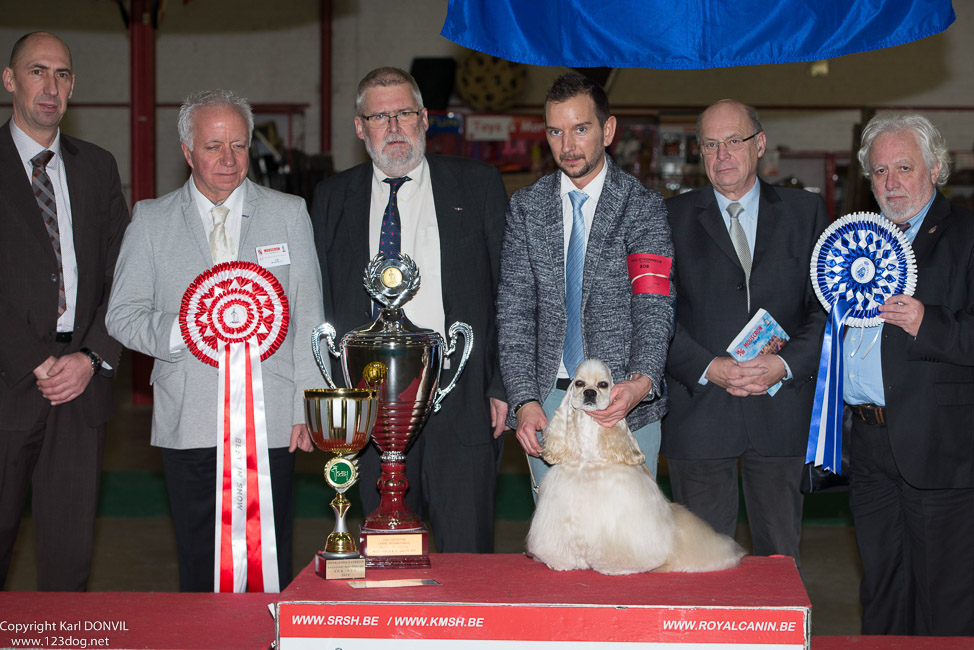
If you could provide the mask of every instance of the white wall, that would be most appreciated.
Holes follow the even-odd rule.
[[[726,96],[761,106],[850,107],[846,110],[762,111],[771,147],[786,146],[794,150],[841,150],[849,148],[851,129],[862,105],[974,106],[974,2],[954,2],[959,21],[942,34],[900,47],[832,59],[828,76],[811,78],[807,63],[696,71],[620,70],[609,95],[613,105],[621,107],[701,107]],[[157,32],[157,102],[177,104],[190,92],[211,87],[229,87],[257,103],[307,103],[309,107],[298,129],[306,152],[318,153],[320,143],[320,81],[319,3],[315,0],[193,0],[187,4],[171,0]],[[44,28],[60,35],[72,49],[77,80],[73,102],[120,104],[110,108],[70,108],[63,126],[66,131],[97,143],[115,153],[126,188],[130,174],[128,109],[129,93],[129,43],[116,3],[107,0],[46,0],[41,11],[34,3],[5,3],[0,34],[0,60],[5,60],[14,40],[26,32]],[[408,66],[418,56],[462,56],[463,49],[440,36],[448,0],[333,0],[332,149],[338,170],[365,160],[364,150],[353,131],[354,95],[358,80],[369,70],[382,65]],[[157,114],[157,189],[161,195],[182,183],[188,173],[178,147],[174,108],[161,108]],[[974,113],[958,111],[928,113],[943,129],[953,149],[968,151],[974,138]],[[565,69],[530,67],[522,105],[537,111],[548,83]],[[0,105],[0,120],[9,116],[10,109]],[[0,92],[0,103],[9,103],[9,95]]]

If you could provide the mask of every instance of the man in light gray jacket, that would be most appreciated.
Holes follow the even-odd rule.
[[[560,403],[577,364],[586,358],[599,358],[608,364],[615,382],[609,407],[591,415],[607,428],[626,416],[654,475],[660,439],[660,420],[667,408],[662,381],[666,355],[673,328],[672,247],[663,198],[620,169],[605,153],[617,126],[602,88],[577,72],[559,76],[547,93],[545,105],[546,138],[560,170],[513,194],[508,208],[497,305],[501,371],[510,406],[509,424],[516,426],[518,439],[528,455],[536,494],[547,465],[538,457],[549,417]]]
[[[193,175],[183,187],[163,197],[135,204],[133,221],[123,241],[107,315],[108,331],[126,346],[156,358],[151,377],[154,390],[152,444],[161,447],[177,543],[181,591],[278,591],[291,580],[294,449],[313,450],[303,415],[303,390],[324,384],[310,351],[310,332],[323,321],[320,274],[308,212],[302,199],[263,188],[246,179],[253,119],[248,103],[230,91],[208,91],[189,97],[180,110],[179,129],[182,148]],[[191,284],[198,301],[183,300]]]

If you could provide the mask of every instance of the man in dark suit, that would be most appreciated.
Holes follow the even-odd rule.
[[[783,554],[798,557],[803,499],[799,488],[807,440],[825,313],[817,302],[809,278],[809,260],[814,245],[828,222],[823,199],[807,191],[769,186],[757,177],[757,167],[767,141],[754,109],[728,99],[710,106],[698,119],[697,134],[710,186],[667,200],[676,258],[676,327],[667,362],[671,408],[663,423],[662,453],[667,456],[674,498],[723,533],[734,536],[738,515],[738,458],[755,555]],[[766,309],[791,338],[779,354],[766,354],[746,362],[737,362],[725,350],[760,308]],[[775,395],[767,391],[780,381],[784,383]]]
[[[974,214],[950,202],[936,190],[948,181],[949,152],[942,134],[924,117],[917,114],[883,114],[875,116],[864,129],[858,158],[884,216],[903,230],[916,256],[917,284],[913,296],[892,295],[880,309],[884,324],[871,328],[848,328],[844,348],[857,353],[845,356],[844,399],[853,411],[850,465],[850,502],[864,574],[860,589],[863,634],[974,636],[974,354]]]
[[[41,590],[82,591],[86,588],[90,567],[105,424],[113,412],[111,376],[119,361],[121,346],[107,334],[104,321],[115,262],[128,217],[116,164],[111,154],[91,144],[60,133],[59,126],[74,84],[70,51],[62,41],[49,33],[26,34],[14,46],[8,67],[3,70],[3,85],[13,96],[13,118],[0,128],[0,285],[0,377],[0,585],[4,584],[29,484],[32,488],[32,506],[37,550],[38,586]]]
[[[604,153],[614,136],[616,124],[603,88],[578,73],[568,73],[556,79],[545,98],[546,138],[560,170],[513,194],[508,210],[498,296],[501,367],[512,411],[509,419],[528,458],[536,498],[548,466],[541,458],[543,431],[564,396],[577,365],[585,358],[599,358],[609,366],[615,383],[608,408],[591,413],[601,426],[610,427],[626,416],[651,472],[656,473],[661,419],[667,408],[662,375],[673,323],[673,297],[670,279],[673,251],[662,197],[622,170]]]
[[[407,454],[407,507],[431,520],[436,547],[441,552],[492,552],[493,546],[494,493],[507,407],[497,364],[497,340],[493,310],[506,197],[498,170],[470,159],[424,154],[428,118],[418,86],[410,74],[396,68],[380,68],[369,73],[359,84],[356,106],[355,128],[372,160],[321,182],[315,190],[311,215],[323,277],[325,314],[340,336],[373,320],[372,301],[362,286],[362,274],[369,260],[380,251],[390,255],[389,209],[395,205],[400,224],[393,230],[398,250],[416,260],[423,281],[417,295],[404,307],[411,322],[444,334],[449,325],[459,320],[473,327],[475,345],[463,374],[440,412],[432,415]],[[378,506],[379,457],[372,445],[361,456],[360,496],[366,515]],[[448,382],[453,374],[446,367],[440,381]]]

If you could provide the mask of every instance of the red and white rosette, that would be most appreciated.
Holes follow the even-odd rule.
[[[260,362],[275,352],[286,336],[289,320],[287,296],[275,276],[264,268],[253,263],[236,261],[218,264],[198,276],[184,293],[179,316],[181,334],[188,347],[198,359],[219,369],[217,413],[217,464],[214,592],[280,592],[261,368]]]

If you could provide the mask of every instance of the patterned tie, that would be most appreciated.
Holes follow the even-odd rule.
[[[401,251],[401,223],[397,200],[397,193],[405,182],[411,180],[408,176],[393,178],[387,178],[382,181],[390,185],[390,196],[383,217],[380,234],[379,251],[387,259],[397,259]],[[373,303],[373,317],[377,317],[379,312],[379,304]]]
[[[581,328],[581,317],[582,287],[585,253],[585,225],[582,206],[589,197],[583,192],[575,190],[568,193],[573,209],[573,223],[566,258],[566,300],[567,328],[563,351],[563,359],[569,375],[573,376],[576,368],[584,359],[584,352]]]
[[[738,256],[745,275],[745,283],[747,295],[747,311],[750,312],[750,291],[749,282],[751,271],[752,258],[746,236],[739,220],[739,216],[743,209],[740,203],[736,202],[732,202],[727,206],[727,211],[730,216],[730,237]]]
[[[229,262],[234,260],[234,256],[230,248],[228,237],[226,231],[225,224],[229,211],[225,205],[221,204],[213,207],[210,211],[214,226],[210,233],[209,242],[211,257],[214,265],[223,262]]]
[[[55,154],[49,150],[44,150],[31,159],[33,167],[31,185],[52,245],[54,250],[58,268],[59,283],[58,292],[58,315],[59,317],[66,311],[66,299],[61,249],[56,202],[53,185],[46,171],[46,166]]]

